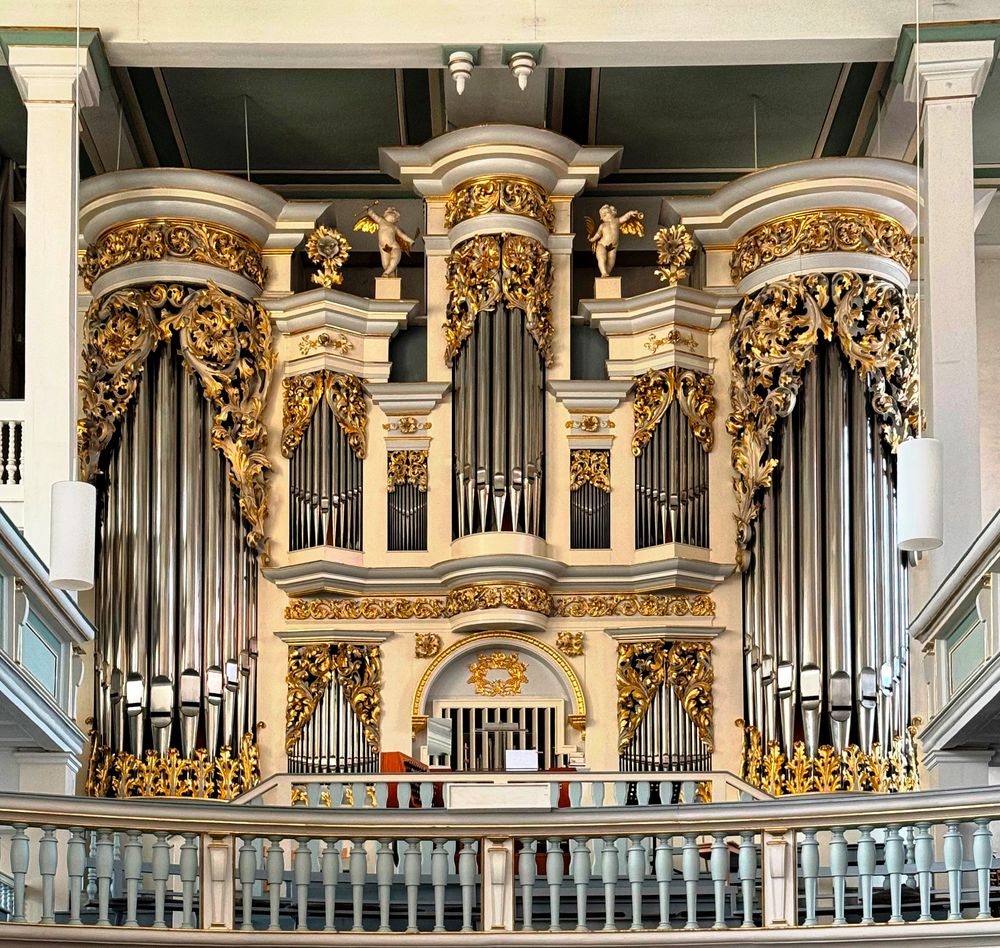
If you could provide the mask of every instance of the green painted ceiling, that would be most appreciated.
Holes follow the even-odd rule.
[[[26,156],[27,113],[8,66],[0,66],[0,155],[11,157],[20,164],[24,163]]]
[[[842,67],[837,64],[769,66],[602,69],[597,129],[597,141],[624,145],[622,169],[663,168],[753,168],[753,97],[758,96],[758,159],[761,166],[812,157]]]
[[[1000,69],[995,68],[987,79],[983,90],[974,107],[974,160],[977,165],[1000,165]]]

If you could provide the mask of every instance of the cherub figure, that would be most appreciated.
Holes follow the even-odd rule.
[[[395,277],[403,252],[409,253],[415,238],[409,237],[399,226],[400,215],[397,209],[390,207],[386,208],[384,214],[380,215],[374,209],[378,202],[366,206],[354,226],[354,230],[370,233],[377,233],[377,237],[384,277]]]
[[[588,236],[596,257],[601,277],[611,276],[615,263],[619,239],[622,234],[640,237],[644,235],[643,212],[631,209],[619,217],[616,207],[607,203],[599,209],[600,224],[596,225],[590,216],[585,218]]]

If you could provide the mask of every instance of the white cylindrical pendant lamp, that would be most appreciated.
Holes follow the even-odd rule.
[[[897,525],[899,550],[911,552],[933,550],[943,544],[943,457],[941,441],[930,438],[914,438],[900,444],[897,450]]]
[[[97,492],[93,485],[83,481],[61,481],[53,484],[51,495],[50,565],[49,574],[51,585],[60,589],[78,591],[93,588],[94,582],[96,512]]]

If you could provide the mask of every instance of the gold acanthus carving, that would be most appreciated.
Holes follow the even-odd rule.
[[[362,726],[366,741],[373,750],[379,751],[382,674],[380,647],[346,642],[332,642],[291,648],[288,661],[285,748],[290,753],[314,713],[320,700],[335,679]]]
[[[487,609],[503,608],[535,612],[547,616],[553,615],[554,601],[550,594],[541,587],[528,584],[510,583],[512,584],[475,584],[458,588],[449,592],[446,598],[444,612],[445,617],[452,617],[469,612]]]
[[[644,347],[654,355],[662,346],[669,345],[681,346],[695,352],[698,348],[698,342],[691,333],[685,334],[674,327],[661,337],[657,337],[655,333],[650,334]]]
[[[610,469],[610,452],[606,450],[579,449],[570,452],[570,491],[577,491],[586,484],[591,484],[598,489],[607,493],[611,492]]]
[[[819,274],[785,277],[744,298],[735,311],[730,345],[732,410],[726,427],[733,439],[732,458],[737,506],[737,566],[745,569],[753,524],[760,512],[760,497],[771,485],[773,472],[779,462],[769,454],[777,421],[792,413],[806,366],[814,359],[819,339],[836,340],[848,364],[862,380],[868,393],[870,407],[881,428],[882,438],[891,449],[918,429],[917,332],[907,295],[895,285],[877,277],[844,272],[831,276]]]
[[[397,431],[401,434],[414,434],[420,431],[430,430],[433,424],[428,421],[420,421],[414,416],[403,416],[395,420],[383,424],[383,430],[390,431]]]
[[[468,683],[473,685],[477,695],[490,697],[519,695],[524,684],[528,683],[527,666],[516,652],[495,651],[488,653],[480,653],[475,661],[468,665],[470,673]],[[488,677],[490,670],[499,670],[507,672],[508,677],[499,681]]]
[[[343,283],[341,270],[348,258],[351,247],[346,237],[337,230],[322,226],[315,229],[308,238],[305,249],[307,256],[318,268],[312,275],[311,281],[327,290]]]
[[[583,654],[584,648],[584,637],[582,632],[576,631],[563,630],[557,633],[556,640],[556,646],[560,652],[569,657],[577,657]]]
[[[449,230],[463,221],[489,213],[506,213],[530,218],[539,222],[550,232],[554,229],[555,209],[544,189],[534,182],[518,177],[495,176],[476,179],[461,184],[449,194],[445,208],[445,225]]]
[[[513,604],[509,608],[528,608],[523,603],[530,601],[538,608],[529,609],[551,617],[576,618],[603,618],[612,616],[669,617],[714,617],[716,613],[714,599],[704,594],[689,596],[678,594],[635,594],[631,593],[563,596],[552,597],[538,587],[504,586],[473,586],[454,591],[458,595],[450,602],[454,612],[447,611],[448,601],[442,597],[369,597],[326,599],[291,599],[285,610],[285,619],[290,621],[367,620],[415,620],[438,619],[479,608],[503,607],[505,598]],[[475,602],[492,603],[495,605],[470,605]],[[494,591],[476,593],[477,589]]]
[[[85,786],[87,795],[95,797],[162,797],[230,800],[256,786],[260,782],[259,749],[252,735],[244,734],[236,756],[228,746],[223,746],[215,758],[210,758],[205,749],[196,749],[192,758],[182,757],[176,748],[171,748],[165,757],[150,748],[142,758],[127,752],[116,752],[106,745],[96,743],[96,732],[93,738]]]
[[[323,332],[315,336],[304,335],[299,343],[299,348],[302,355],[306,355],[314,349],[331,349],[340,354],[345,355],[354,349],[354,343],[343,333],[336,335],[327,332]]]
[[[262,287],[266,279],[266,270],[263,265],[261,248],[249,238],[223,226],[194,220],[168,219],[148,219],[126,223],[107,230],[88,247],[80,267],[85,287],[89,290],[100,276],[114,268],[128,264],[176,258],[205,264],[243,276],[258,287]]]
[[[697,728],[699,736],[709,750],[713,750],[713,703],[712,690],[714,675],[711,659],[711,644],[703,642],[669,642],[663,638],[639,643],[619,643],[617,669],[619,740],[619,752],[627,750],[656,692],[665,685],[672,688],[685,713]]]
[[[633,399],[634,432],[631,443],[631,451],[637,458],[652,438],[654,431],[672,402],[676,400],[694,436],[706,452],[710,452],[714,444],[714,423],[717,403],[713,394],[714,382],[713,376],[674,366],[666,369],[652,369],[635,379]]]
[[[400,451],[390,451],[387,456],[387,493],[393,493],[399,485],[412,484],[421,492],[426,492],[428,485],[428,450],[402,450]]]
[[[83,325],[82,370],[80,376],[81,416],[78,422],[78,449],[82,479],[91,480],[100,472],[100,461],[138,388],[147,359],[163,343],[170,345],[174,336],[185,367],[200,381],[202,392],[214,408],[212,444],[228,461],[231,481],[238,490],[241,513],[248,526],[247,543],[266,557],[264,524],[267,510],[267,434],[262,415],[275,358],[269,314],[257,303],[245,303],[210,283],[207,287],[192,289],[177,284],[118,289],[91,303]]]
[[[771,740],[765,750],[759,729],[739,719],[735,724],[744,732],[740,775],[747,783],[774,796],[803,794],[813,792],[908,792],[920,789],[919,774],[915,736],[917,728],[913,723],[906,730],[906,734],[893,736],[888,749],[875,741],[868,753],[856,745],[850,744],[840,753],[831,745],[820,746],[815,757],[808,757],[803,741],[795,741],[791,758],[787,757],[779,742]]]
[[[284,457],[291,457],[301,440],[320,401],[325,398],[347,440],[349,446],[358,458],[365,459],[367,451],[366,434],[368,420],[364,389],[361,380],[350,374],[321,370],[316,372],[287,377],[282,381],[283,399],[283,426],[281,450]]]
[[[613,420],[595,415],[586,415],[579,419],[572,419],[565,422],[565,428],[573,430],[581,430],[588,433],[595,433],[604,429],[614,429],[616,426]]]
[[[768,262],[796,253],[812,253],[836,251],[869,253],[895,260],[911,275],[915,261],[914,241],[903,226],[893,219],[871,211],[854,209],[828,209],[786,216],[757,226],[738,241],[731,254],[731,276],[735,284]]]
[[[653,237],[657,250],[657,267],[654,271],[658,278],[670,287],[675,286],[688,275],[690,262],[694,252],[694,243],[690,234],[682,223],[660,228]]]
[[[442,642],[441,637],[438,633],[418,633],[414,637],[414,653],[416,658],[432,658],[440,651]]]
[[[552,365],[552,341],[553,329],[550,317],[552,273],[550,252],[539,242],[530,236],[506,235],[478,235],[459,244],[447,259],[449,302],[444,330],[446,343],[445,362],[450,365],[471,333],[476,318],[481,312],[494,310],[500,301],[525,313],[525,326],[534,339],[545,364]]]

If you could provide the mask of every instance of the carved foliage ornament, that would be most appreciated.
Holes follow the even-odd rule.
[[[312,282],[327,289],[342,284],[343,276],[341,269],[347,261],[351,247],[346,237],[337,230],[322,226],[315,229],[308,238],[305,249],[307,256],[318,268],[311,278]]]
[[[664,638],[644,642],[619,644],[617,670],[619,738],[619,751],[624,752],[630,744],[656,692],[663,686],[672,688],[686,715],[696,726],[701,739],[710,751],[713,747],[713,705],[712,688],[714,676],[711,660],[711,643],[683,642],[668,643]]]
[[[489,213],[507,213],[531,218],[539,222],[551,232],[554,228],[554,208],[545,191],[537,184],[522,178],[498,176],[473,180],[460,185],[452,191],[448,198],[445,211],[445,226],[449,229],[465,220]]]
[[[565,655],[571,657],[577,657],[582,655],[584,651],[584,637],[582,632],[564,630],[557,633],[556,640],[556,647]]]
[[[282,381],[283,399],[283,426],[281,450],[284,457],[291,457],[301,440],[321,399],[325,398],[355,455],[362,460],[367,456],[366,433],[368,420],[364,389],[361,380],[350,374],[321,370],[316,372],[287,377]]]
[[[449,302],[444,328],[446,341],[445,362],[450,365],[468,336],[479,313],[494,310],[500,301],[524,312],[526,327],[534,339],[546,365],[552,365],[551,343],[553,331],[550,316],[552,271],[550,253],[535,239],[519,235],[480,235],[463,242],[447,257]]]
[[[271,467],[266,455],[267,433],[261,416],[275,359],[268,313],[256,303],[247,304],[212,284],[195,290],[179,285],[155,284],[145,288],[124,288],[92,302],[84,322],[81,376],[81,416],[78,422],[78,449],[82,479],[91,480],[99,473],[100,458],[136,392],[149,354],[175,337],[185,368],[199,379],[203,393],[215,410],[212,432],[212,445],[228,459],[231,481],[238,491],[241,513],[248,526],[247,542],[251,548],[265,553],[264,527],[267,505],[266,471]]]
[[[539,587],[512,586],[471,586],[455,590],[447,599],[439,597],[371,597],[328,599],[291,599],[285,610],[285,620],[309,621],[394,619],[399,620],[438,619],[480,609],[506,607],[535,611],[548,616],[575,618],[602,618],[614,616],[671,617],[713,617],[717,611],[711,596],[702,594],[694,596],[626,593],[553,597]]]
[[[441,636],[437,633],[422,633],[418,632],[415,636],[414,641],[414,653],[416,658],[431,658],[438,654],[441,648]]]
[[[870,211],[846,209],[834,209],[789,216],[762,224],[752,230],[738,241],[731,255],[731,276],[735,283],[765,264],[793,253],[809,253],[837,251],[870,253],[896,260],[912,275],[915,259],[913,239],[897,221]]]
[[[491,653],[480,653],[475,661],[468,666],[470,673],[468,683],[473,685],[477,694],[481,696],[515,696],[521,693],[522,686],[528,682],[526,674],[527,666],[516,652],[495,651]],[[489,678],[488,673],[492,670],[506,671],[508,675],[507,679],[498,680]]]
[[[689,274],[688,266],[694,253],[694,243],[690,234],[682,223],[660,228],[653,237],[657,250],[657,267],[654,271],[658,278],[670,287],[675,286]]]
[[[420,492],[426,492],[428,485],[428,450],[403,450],[401,451],[390,451],[387,456],[387,493],[394,493],[398,486],[408,484],[415,486]]]
[[[714,445],[714,422],[717,402],[713,393],[714,381],[713,376],[678,367],[671,367],[666,369],[652,369],[636,378],[633,396],[633,411],[635,430],[631,443],[631,451],[637,458],[652,438],[653,433],[673,401],[677,401],[695,437],[707,453]]]
[[[734,313],[730,345],[732,410],[726,429],[733,436],[732,461],[737,474],[733,482],[737,498],[737,566],[745,569],[752,526],[760,511],[760,496],[769,488],[778,460],[769,455],[777,420],[791,415],[806,366],[814,359],[819,339],[837,340],[848,363],[865,383],[872,411],[880,423],[883,440],[892,449],[918,428],[917,333],[908,298],[897,286],[877,277],[844,272],[833,275],[789,276],[745,297]]]
[[[183,259],[216,267],[241,275],[259,287],[263,286],[266,278],[260,247],[247,237],[219,225],[189,220],[160,219],[131,222],[109,229],[89,246],[80,268],[85,287],[89,290],[99,277],[113,268],[132,263],[163,260],[168,257]]]
[[[366,741],[373,750],[379,751],[382,674],[380,647],[344,642],[334,642],[290,648],[287,681],[285,750],[290,753],[314,713],[319,702],[335,679],[346,700],[362,725]]]
[[[570,491],[577,491],[588,482],[598,489],[607,493],[611,492],[610,471],[610,451],[604,450],[579,449],[571,451],[570,458]]]

